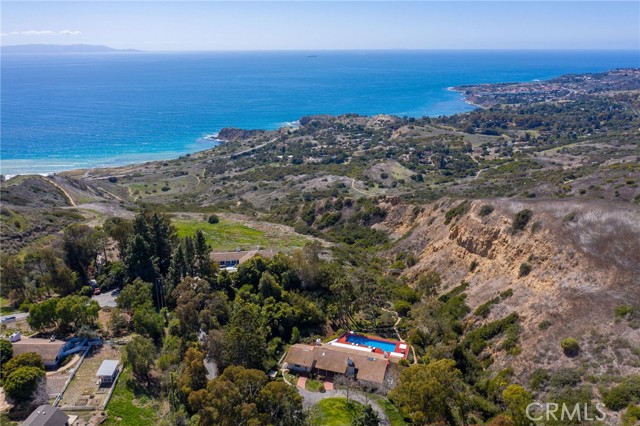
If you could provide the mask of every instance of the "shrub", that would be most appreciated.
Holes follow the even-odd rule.
[[[533,391],[543,390],[549,381],[550,377],[548,371],[542,368],[538,368],[532,372],[530,382],[530,386]]]
[[[630,305],[619,305],[615,310],[615,314],[616,318],[619,318],[624,317],[632,313],[634,308]]]
[[[404,269],[406,268],[406,264],[401,260],[397,260],[399,261],[396,261],[389,266],[389,269]]]
[[[545,319],[538,324],[538,328],[543,331],[548,329],[552,324],[551,320]]]
[[[430,298],[435,297],[439,292],[442,281],[440,274],[436,270],[431,270],[425,274],[420,276],[416,285],[416,290],[423,296]]]
[[[568,337],[561,341],[560,345],[563,350],[565,355],[569,357],[575,356],[580,352],[580,347],[578,341],[574,338]]]
[[[321,384],[319,387],[319,392],[324,393],[326,390],[324,384]]]
[[[481,305],[474,311],[474,315],[479,317],[486,318],[487,318],[490,313],[491,307],[491,306],[500,302],[500,298],[494,298],[490,300]]]
[[[470,265],[469,271],[472,272],[474,272],[476,269],[478,265],[478,262],[474,260],[473,260]]]
[[[409,361],[407,359],[403,358],[398,363],[398,365],[405,367],[409,367],[410,365]]]
[[[517,212],[513,220],[511,229],[514,234],[525,229],[527,224],[528,224],[533,215],[532,211],[528,209],[525,209]]]
[[[489,341],[500,334],[506,333],[507,337],[503,343],[503,349],[508,350],[514,347],[517,342],[519,332],[519,328],[517,325],[519,321],[519,317],[515,312],[506,317],[484,325],[467,333],[462,343],[462,345],[470,349],[474,355],[479,355],[482,350],[487,346]]]
[[[606,394],[603,399],[604,404],[610,409],[616,411],[620,410],[626,407],[631,403],[640,401],[640,376],[632,376],[627,379],[617,386],[613,388],[608,392]]]
[[[489,215],[494,211],[494,207],[491,205],[487,205],[489,204],[481,206],[481,207],[479,211],[479,216],[484,217],[485,217]]]
[[[412,306],[409,302],[402,300],[398,300],[394,305],[394,309],[398,314],[399,316],[403,317],[407,316],[408,312],[411,310]]]
[[[412,304],[418,301],[419,297],[415,290],[408,286],[404,285],[400,285],[392,288],[392,294],[395,299],[404,300]]]
[[[444,223],[449,224],[454,218],[458,218],[462,216],[467,212],[469,205],[467,201],[463,201],[455,207],[450,209],[445,214],[445,219]]]
[[[512,296],[513,294],[513,290],[510,288],[500,293],[500,298],[504,300]]]
[[[639,424],[640,420],[640,406],[629,406],[622,418],[622,426],[635,426]]]
[[[216,224],[220,222],[220,220],[218,216],[214,214],[210,214],[207,220],[209,224]]]
[[[556,389],[568,387],[572,388],[578,386],[581,381],[581,377],[579,373],[574,369],[568,368],[561,368],[551,373],[548,378],[551,386]]]
[[[319,229],[323,229],[334,225],[338,223],[342,216],[341,212],[334,212],[330,213],[325,213],[320,219],[317,225]]]
[[[525,262],[526,263],[522,263],[519,268],[519,278],[522,277],[529,275],[530,271],[531,273],[532,268],[530,264]]]
[[[540,221],[535,221],[537,222],[534,222],[531,228],[531,233],[535,233],[540,229],[541,225],[542,225]]]

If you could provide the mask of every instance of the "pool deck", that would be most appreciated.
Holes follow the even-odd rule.
[[[379,354],[383,354],[386,352],[379,348],[362,344],[349,342],[347,337],[357,335],[375,341],[394,344],[395,348],[392,352],[388,352],[390,357],[406,358],[409,351],[409,346],[407,343],[395,340],[386,339],[376,336],[375,336],[352,332],[346,332],[337,339],[328,343],[340,347],[346,347],[367,352],[373,352]]]

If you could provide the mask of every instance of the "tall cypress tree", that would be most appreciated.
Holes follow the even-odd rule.
[[[210,255],[210,248],[202,231],[200,229],[196,232],[194,248],[195,254],[195,261],[197,269],[196,274],[203,278],[208,279],[212,278],[213,269],[211,260]]]
[[[169,220],[164,216],[154,212],[150,219],[150,226],[152,242],[151,243],[156,259],[156,263],[162,275],[166,275],[169,269],[171,258],[171,242],[172,232]]]
[[[195,276],[194,268],[195,258],[195,251],[194,242],[192,237],[187,236],[184,240],[184,255],[185,261],[187,268],[187,275]]]

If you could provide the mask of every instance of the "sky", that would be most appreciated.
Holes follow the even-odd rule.
[[[165,1],[61,1],[1,0],[1,45],[45,43],[58,44],[96,44],[153,51],[214,50],[218,51],[257,50],[391,49],[636,49],[640,51],[640,1],[480,1],[321,1]]]

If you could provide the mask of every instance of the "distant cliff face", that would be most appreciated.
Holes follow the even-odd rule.
[[[245,130],[231,127],[227,127],[220,130],[218,134],[218,138],[225,141],[232,141],[246,139],[265,133],[265,130]]]
[[[466,212],[445,224],[447,214],[461,202],[446,200],[417,209],[412,206],[387,204],[389,212],[385,221],[375,226],[388,229],[398,241],[391,254],[410,251],[419,261],[404,271],[411,284],[420,273],[433,269],[440,273],[445,288],[458,284],[463,280],[469,283],[467,301],[472,310],[508,289],[512,289],[513,296],[494,306],[486,321],[492,321],[516,311],[521,318],[522,330],[519,340],[524,351],[515,357],[504,353],[496,354],[496,369],[512,366],[517,376],[527,377],[535,368],[584,367],[594,374],[604,374],[614,368],[621,374],[638,373],[640,362],[636,348],[640,347],[640,334],[629,321],[616,319],[615,309],[622,305],[640,306],[640,209],[594,202],[582,203],[566,200],[517,202],[509,200],[475,201],[468,203]],[[566,337],[574,337],[580,341],[582,351],[580,357],[568,358],[561,352],[560,341]],[[523,209],[529,209],[534,213],[523,231],[513,233],[512,228],[514,216]],[[482,207],[489,204],[494,210],[485,216],[480,215]],[[548,328],[539,326],[542,322],[550,324]],[[602,348],[603,338],[608,344]],[[610,344],[615,339],[619,344]]]

